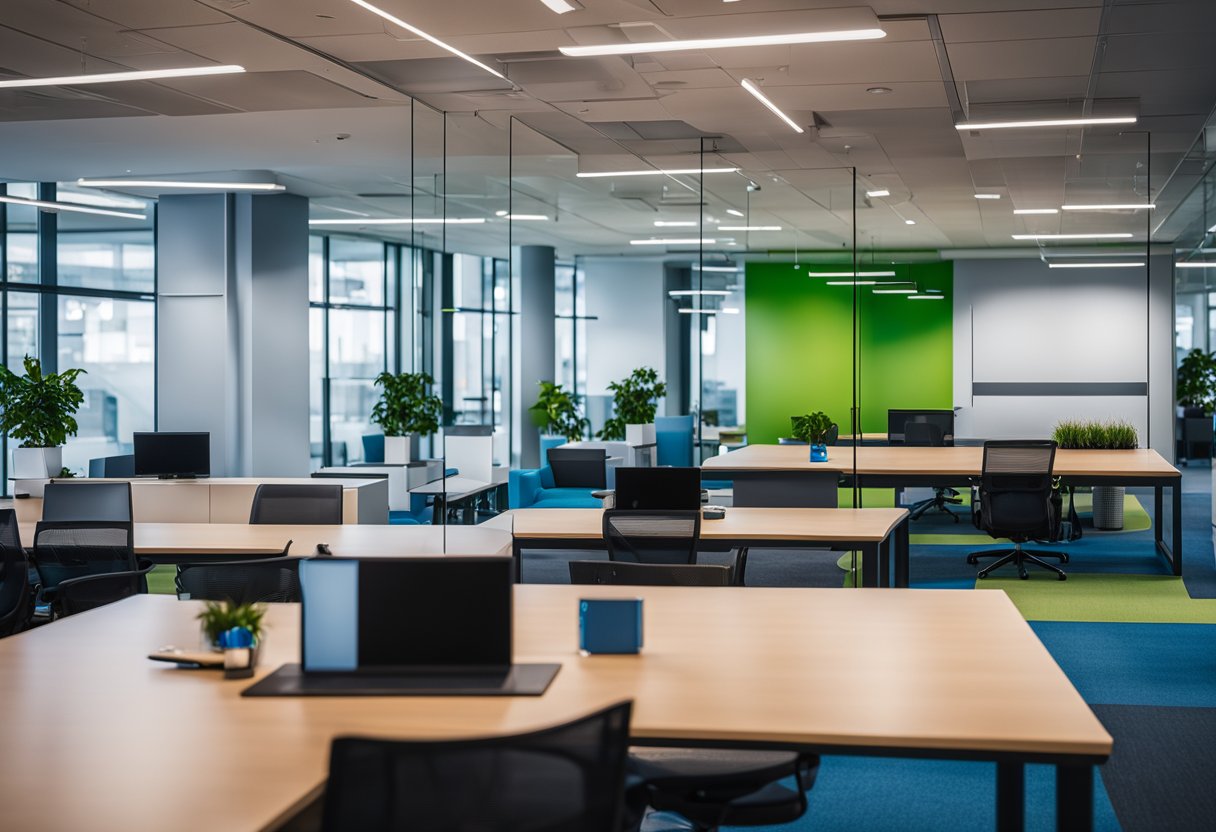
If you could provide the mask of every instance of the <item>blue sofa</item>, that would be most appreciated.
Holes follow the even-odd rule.
[[[548,449],[565,444],[565,440],[559,437],[542,437],[540,450],[544,464],[541,468],[514,470],[509,472],[508,486],[509,504],[510,509],[527,508],[600,508],[603,504],[601,500],[592,496],[593,488],[555,488],[553,474],[547,460]]]

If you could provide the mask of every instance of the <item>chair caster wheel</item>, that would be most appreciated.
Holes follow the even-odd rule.
[[[1067,579],[1067,575],[1063,573],[1062,572],[1059,576],[1058,580],[1063,581]]]
[[[978,563],[978,559],[971,556],[966,557],[966,562],[971,565],[975,565]]]
[[[1028,580],[1029,574],[1024,572],[1019,574],[1019,578],[1022,580]]]

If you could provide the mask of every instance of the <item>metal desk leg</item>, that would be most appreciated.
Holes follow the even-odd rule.
[[[1024,827],[1025,809],[1024,767],[1022,763],[1010,762],[997,762],[997,812],[996,825],[998,832],[1022,832]],[[1060,830],[1068,828],[1061,825]]]
[[[1057,829],[1072,832],[1092,832],[1093,824],[1093,765],[1058,765],[1056,772],[1057,806]]]
[[[891,566],[893,543],[893,535],[889,534],[886,538],[879,543],[879,586],[886,588],[891,586]]]
[[[862,559],[862,587],[877,587],[879,583],[879,543],[866,543],[861,547]]]
[[[1182,515],[1182,496],[1181,477],[1178,477],[1172,486],[1172,498],[1173,502],[1172,509],[1173,520],[1172,539],[1172,551],[1173,569],[1175,576],[1181,576],[1183,572],[1183,554],[1182,531],[1183,524]]]
[[[514,567],[515,583],[522,583],[522,544],[517,540],[513,539],[512,546],[512,555],[514,563]]]
[[[1162,543],[1164,531],[1162,523],[1163,517],[1163,486],[1159,485],[1154,485],[1154,512],[1153,516],[1154,538],[1158,544]]]
[[[909,587],[910,571],[910,518],[905,517],[903,521],[897,526],[894,532],[895,543],[894,562],[894,586],[898,588],[905,588]]]

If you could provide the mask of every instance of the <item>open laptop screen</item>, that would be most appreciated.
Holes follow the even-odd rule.
[[[302,662],[305,672],[356,672],[389,673],[473,671],[507,671],[512,657],[511,631],[513,566],[510,558],[435,558],[361,560],[322,558],[305,560],[300,568],[303,597]]]

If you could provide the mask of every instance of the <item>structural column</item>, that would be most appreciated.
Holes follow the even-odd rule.
[[[309,464],[308,206],[305,198],[289,195],[204,195],[162,196],[158,210],[157,266],[158,270],[157,395],[159,431],[210,431],[212,476],[307,476]]]
[[[554,381],[556,371],[555,346],[555,249],[551,246],[526,245],[515,248],[513,273],[518,276],[519,300],[519,337],[517,342],[519,353],[520,383],[513,398],[515,423],[521,426],[520,439],[520,465],[526,468],[540,465],[539,433],[528,410],[536,402],[540,381]]]

